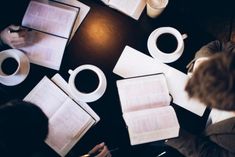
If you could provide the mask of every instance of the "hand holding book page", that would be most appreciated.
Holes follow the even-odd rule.
[[[117,85],[120,101],[124,119],[128,128],[131,144],[134,145],[139,144],[161,140],[178,136],[179,130],[179,124],[174,109],[170,105],[171,98],[170,97],[166,81],[164,74],[155,74],[153,75],[143,76],[132,78],[125,79],[117,81]]]
[[[95,120],[81,107],[76,103],[68,96],[58,87],[50,80],[45,76],[33,89],[24,99],[25,100],[33,103],[40,107],[49,118],[49,133],[47,138],[45,142],[61,156],[65,156],[69,151],[76,143],[88,130],[91,126],[95,124]]]
[[[100,0],[102,1],[107,5],[122,12],[127,15],[135,19],[136,20],[138,20],[145,7],[146,3],[146,0]]]
[[[29,44],[24,47],[20,49],[25,51],[29,58],[32,63],[38,64],[52,69],[59,70],[63,55],[65,47],[72,31],[73,26],[79,11],[79,9],[74,7],[69,6],[55,2],[46,0],[31,0],[25,14],[22,22],[22,26],[29,28],[33,30],[30,35],[32,37],[28,39],[27,43]]]

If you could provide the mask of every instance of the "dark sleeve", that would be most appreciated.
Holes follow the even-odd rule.
[[[4,50],[9,48],[6,44],[5,45],[1,39],[0,37],[0,51]],[[0,32],[1,34],[1,30]]]
[[[222,51],[228,52],[231,53],[235,53],[235,43],[231,42],[227,42],[225,43],[224,43],[222,47]]]
[[[166,145],[173,147],[186,157],[229,157],[229,152],[221,147],[220,147],[215,143],[214,143],[208,138],[204,136],[197,136],[189,133],[183,130],[180,131],[180,135],[178,138],[170,139],[166,142]]]
[[[5,46],[0,37],[0,51],[2,51],[3,50]]]
[[[223,45],[219,40],[216,40],[211,42],[199,49],[200,50],[196,52],[195,57],[197,59],[201,57],[209,57],[216,53],[217,53],[221,52]]]
[[[212,56],[212,55],[216,53],[227,52],[231,52],[235,53],[235,43],[231,42],[229,42],[221,43],[220,41],[216,40],[214,41],[213,41],[204,46],[195,54],[195,58],[206,57]]]

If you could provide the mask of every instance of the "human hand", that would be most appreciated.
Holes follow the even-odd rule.
[[[101,143],[97,145],[91,150],[90,150],[88,154],[90,154],[90,156],[101,157],[112,157],[111,153],[110,153],[108,148],[105,144],[104,142],[102,143]]]
[[[21,29],[20,26],[10,25],[1,32],[0,33],[0,38],[4,44],[5,44],[11,47],[12,48],[18,48],[22,47],[26,45],[26,40],[28,33],[27,34],[27,29]]]

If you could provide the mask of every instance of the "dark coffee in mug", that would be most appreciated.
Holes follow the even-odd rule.
[[[170,53],[174,52],[177,48],[178,43],[176,37],[173,35],[169,33],[163,33],[165,34],[161,34],[158,38],[156,42],[156,44],[159,50],[165,53]]]
[[[16,59],[15,59],[11,57],[8,58],[5,59],[5,61],[4,59],[1,65],[1,68],[4,74],[5,73],[6,75],[10,75],[14,73],[17,69],[19,65]]]
[[[81,92],[86,93],[90,93],[97,89],[97,88],[99,84],[99,79],[97,75],[94,71],[90,70],[83,70],[79,72],[75,77],[75,87]]]

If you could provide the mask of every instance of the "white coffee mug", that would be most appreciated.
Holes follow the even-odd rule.
[[[159,15],[163,12],[167,5],[169,0],[147,0],[147,15],[152,18],[158,17]]]
[[[9,49],[0,52],[0,83],[1,83],[8,86],[13,86],[18,84],[24,81],[28,74],[29,73],[30,65],[28,57],[22,52],[20,50],[14,49]],[[17,66],[14,72],[10,74],[8,74],[4,73],[3,68],[2,70],[2,65],[6,59],[11,58],[13,59],[17,62]]]
[[[104,93],[106,89],[107,85],[106,77],[105,76],[103,72],[97,67],[93,65],[87,64],[77,67],[75,70],[70,70],[68,71],[70,75],[68,84],[69,84],[71,91],[71,92],[75,98],[76,97],[79,100],[83,102],[92,102],[98,100]],[[94,72],[98,77],[99,81],[98,87],[93,91],[89,93],[85,93],[81,92],[76,88],[75,83],[75,78],[77,74],[84,70],[90,70]],[[87,83],[89,83],[88,81]]]
[[[20,61],[20,55],[19,57],[17,53],[6,53],[2,52],[1,54],[0,52],[0,79],[8,79],[17,74],[18,74],[21,64]],[[3,65],[4,61],[8,60],[6,59],[10,59],[10,58],[16,61],[17,62],[17,66],[14,72],[10,74],[5,73],[2,68],[3,68]]]
[[[179,31],[174,28],[170,27],[162,27],[158,28],[151,33],[148,39],[147,45],[148,47],[148,49],[152,57],[157,59],[163,62],[164,63],[170,63],[176,61],[182,54],[184,50],[184,39],[188,38],[187,37],[187,35],[185,34],[182,35]],[[171,53],[167,53],[163,52],[159,49],[157,43],[156,45],[158,38],[163,34],[165,34],[168,33],[172,35],[176,38],[177,42],[177,46],[176,50]]]

